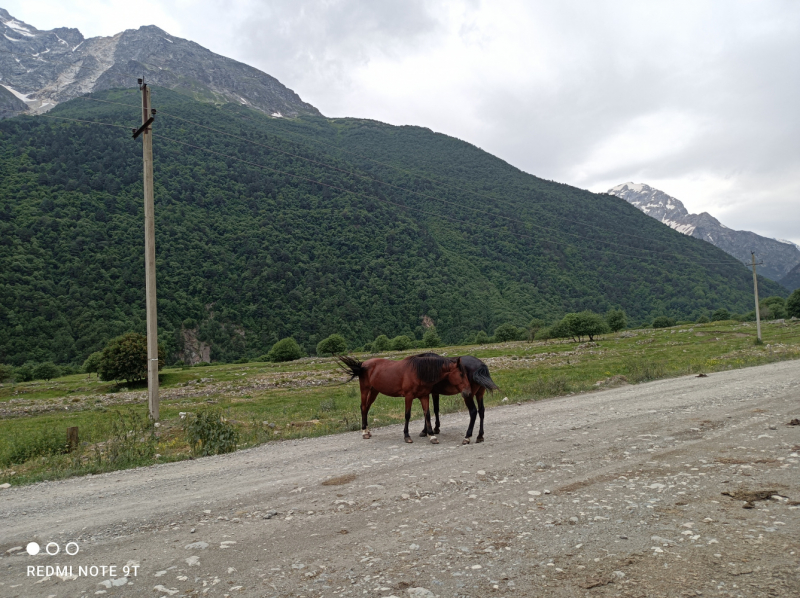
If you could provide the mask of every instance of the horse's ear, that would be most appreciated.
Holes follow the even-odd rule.
[[[458,357],[456,363],[457,366],[460,370],[461,366],[461,359],[462,358]]]

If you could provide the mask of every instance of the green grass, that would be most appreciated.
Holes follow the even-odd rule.
[[[341,384],[343,377],[332,358],[309,358],[284,364],[256,363],[165,369],[161,376],[161,420],[159,428],[146,430],[146,386],[129,387],[98,381],[95,376],[73,375],[50,381],[0,385],[0,483],[21,484],[189,458],[191,454],[180,413],[194,413],[206,407],[218,408],[239,432],[239,448],[280,440],[325,435],[360,429],[360,401],[357,383]],[[668,377],[713,372],[800,358],[800,322],[763,325],[764,344],[755,345],[755,327],[730,321],[655,330],[646,329],[602,337],[597,343],[547,342],[513,342],[471,347],[442,347],[440,354],[472,354],[486,361],[501,391],[486,396],[487,405],[535,400]],[[404,399],[379,396],[370,413],[371,428],[403,422]],[[68,426],[78,426],[81,442],[78,451],[69,454],[63,452]],[[464,410],[463,401],[457,396],[442,398],[441,411],[447,413]],[[126,436],[122,429],[137,428],[136,437]],[[415,402],[414,417],[421,417],[419,402]],[[411,352],[381,355],[399,357]]]

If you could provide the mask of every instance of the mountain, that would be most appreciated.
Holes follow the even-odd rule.
[[[785,276],[800,262],[800,249],[790,241],[777,240],[761,236],[749,231],[738,231],[730,229],[706,212],[699,214],[690,214],[679,200],[645,184],[635,184],[630,182],[615,186],[607,193],[624,199],[647,214],[681,233],[705,240],[745,263],[751,263],[751,251],[755,251],[757,259],[765,264],[759,267],[760,272],[775,281],[781,280]]]
[[[76,28],[63,28],[41,31],[14,18],[5,10],[0,8],[0,100],[0,118],[15,114],[43,112],[64,101],[99,90],[136,87],[138,78],[143,76],[148,83],[175,90],[198,100],[219,103],[235,102],[271,115],[293,117],[303,114],[318,115],[317,109],[301,100],[299,96],[276,79],[250,66],[216,54],[193,42],[173,36],[155,26],[148,26],[122,32],[110,37],[85,38]]]
[[[261,355],[278,339],[292,334],[308,351],[333,331],[343,333],[353,348],[384,334],[420,337],[431,319],[445,342],[458,342],[507,322],[522,326],[535,317],[551,322],[566,312],[623,307],[633,323],[650,322],[656,314],[692,319],[723,306],[735,312],[751,311],[752,277],[746,268],[718,248],[664,227],[621,199],[536,178],[467,143],[420,127],[392,126],[369,120],[319,117],[273,118],[237,103],[221,105],[200,102],[155,86],[151,97],[158,112],[154,125],[157,276],[160,339],[173,358],[210,351],[211,359],[228,361]],[[129,330],[145,331],[141,147],[129,132],[140,120],[138,89],[100,91],[94,97],[114,104],[78,99],[59,104],[45,116],[19,116],[0,123],[0,363],[53,360],[77,364],[112,337]],[[764,295],[788,295],[779,285],[761,278]],[[80,123],[58,118],[77,118],[121,127]],[[206,122],[230,136],[202,128]]]
[[[800,289],[800,264],[798,264],[785,276],[779,281],[781,285],[791,291],[796,289]]]

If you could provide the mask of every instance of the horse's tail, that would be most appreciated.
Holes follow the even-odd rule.
[[[490,377],[488,367],[482,363],[480,367],[472,374],[472,380],[485,388],[491,392],[495,390],[499,390],[499,388]]]
[[[346,381],[349,382],[355,378],[359,378],[366,372],[366,368],[363,367],[363,363],[352,357],[348,356],[337,356],[340,367],[351,377]]]

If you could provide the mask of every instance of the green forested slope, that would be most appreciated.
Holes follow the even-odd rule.
[[[226,360],[263,354],[277,338],[292,335],[309,350],[324,336],[340,331],[355,345],[380,335],[421,334],[421,317],[430,316],[445,341],[456,342],[478,329],[490,332],[506,320],[522,324],[535,317],[551,320],[569,311],[623,307],[634,322],[660,315],[691,318],[720,306],[747,312],[752,302],[751,278],[743,265],[710,244],[672,231],[621,200],[533,177],[466,143],[419,127],[394,127],[372,121],[310,117],[295,120],[273,119],[239,106],[202,104],[163,89],[155,89],[155,187],[160,339],[172,353],[182,346],[181,328],[199,328],[198,337],[212,344],[212,358]],[[144,295],[141,145],[125,130],[39,116],[0,121],[0,362],[19,364],[30,360],[78,363],[112,337],[128,330],[144,331]],[[77,99],[57,107],[48,115],[135,126],[140,120],[137,91],[111,91],[93,97],[131,106]],[[761,279],[764,295],[787,294],[777,284]],[[235,140],[176,118],[186,119],[243,137]],[[217,153],[174,143],[179,140]]]

